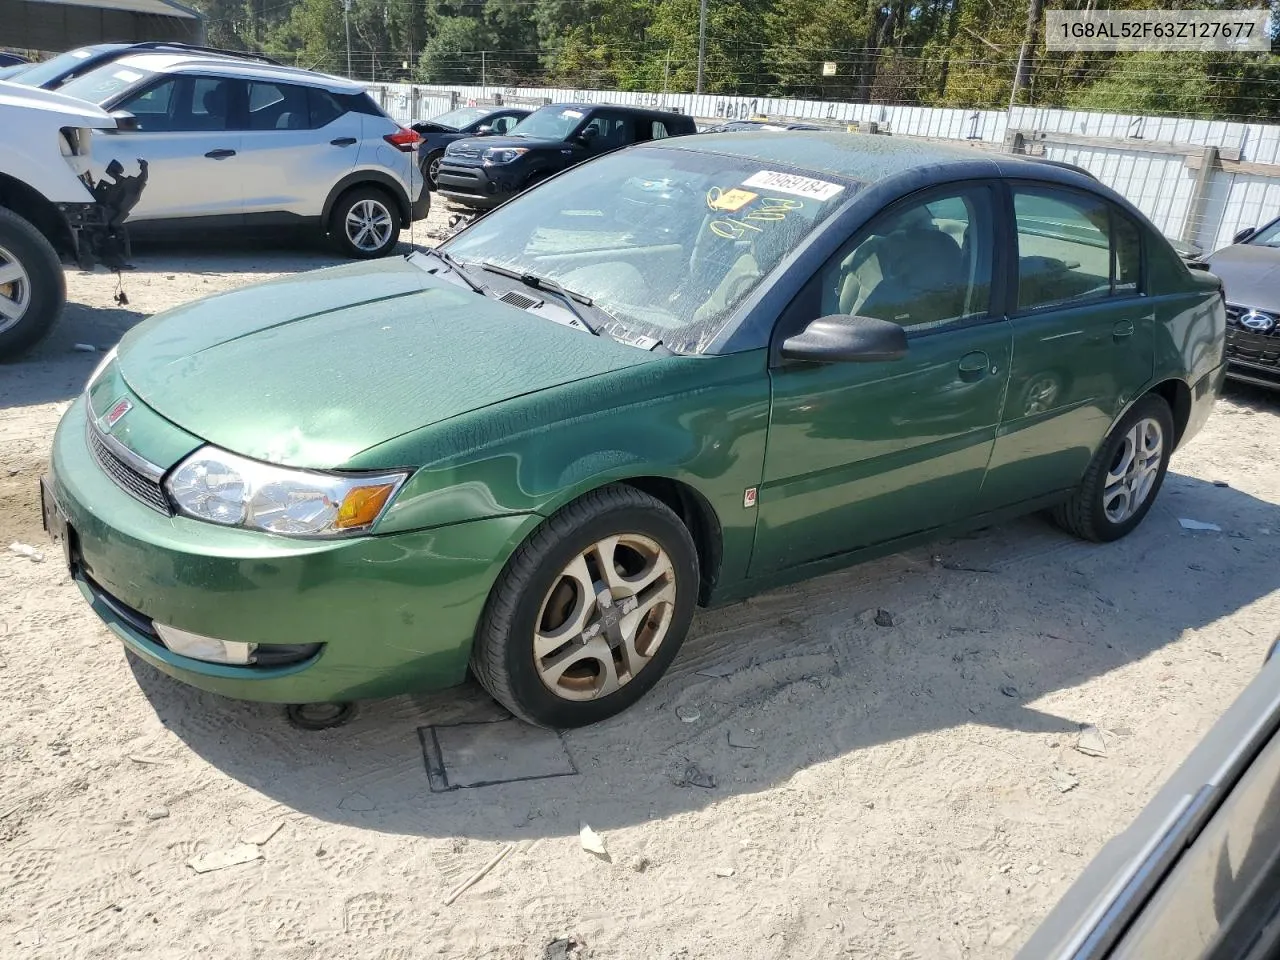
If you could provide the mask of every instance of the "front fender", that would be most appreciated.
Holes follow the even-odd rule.
[[[395,462],[421,464],[378,525],[378,534],[414,530],[483,517],[536,513],[545,517],[591,490],[612,482],[659,476],[683,484],[696,491],[714,513],[723,535],[722,583],[744,575],[754,536],[756,509],[744,507],[744,492],[760,483],[769,410],[769,392],[764,350],[721,357],[667,357],[474,411],[368,450],[348,465],[356,469]]]

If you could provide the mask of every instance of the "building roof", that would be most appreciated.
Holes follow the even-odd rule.
[[[203,17],[196,11],[173,0],[0,0],[0,23],[4,24],[4,42],[12,48],[57,51],[109,41],[135,42],[164,40],[200,44],[204,39]]]

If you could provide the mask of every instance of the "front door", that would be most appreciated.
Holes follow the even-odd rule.
[[[1142,293],[1140,233],[1127,215],[1099,196],[1060,188],[1026,184],[1012,188],[1018,261],[1012,318],[1014,350],[1008,397],[980,503],[981,509],[996,509],[1069,489],[1079,483],[1093,455],[1117,416],[1152,375],[1154,360],[1154,310]]]
[[[991,280],[996,259],[993,188],[987,184],[939,189],[901,201],[858,234],[822,268],[784,317],[774,342],[821,316],[850,313],[899,323],[906,329],[909,347],[904,359],[885,362],[812,364],[777,361],[771,370],[772,403],[751,575],[758,576],[940,526],[969,512],[980,488],[994,439],[1009,369],[1011,334],[1000,303],[991,301]]]
[[[241,81],[209,76],[182,75],[165,77],[112,107],[132,113],[139,121],[138,131],[127,136],[128,151],[148,161],[148,183],[130,217],[131,221],[182,218],[197,216],[239,217],[243,205],[241,138],[232,121],[243,89]],[[127,141],[123,137],[110,145],[118,155]]]

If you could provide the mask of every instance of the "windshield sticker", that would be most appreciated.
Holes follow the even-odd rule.
[[[753,175],[741,183],[745,187],[759,188],[803,197],[824,202],[836,196],[844,189],[842,185],[797,175],[776,171],[763,170]]]
[[[804,205],[802,201],[780,198],[773,198],[767,197],[762,199],[759,207],[747,215],[747,219],[765,221],[779,221],[784,219],[789,212],[802,209]]]
[[[129,70],[122,69],[114,73],[114,78],[128,83],[132,83],[142,78],[142,74]]]
[[[756,198],[758,194],[736,188],[725,191],[718,187],[712,187],[707,194],[707,204],[710,209],[728,212],[735,212]]]
[[[582,118],[583,114],[582,112],[577,110],[568,109],[561,112],[561,116],[576,119]]]
[[[748,231],[759,233],[763,232],[762,228],[739,220],[726,219],[710,221],[709,228],[715,235],[725,239],[740,240],[749,236]]]

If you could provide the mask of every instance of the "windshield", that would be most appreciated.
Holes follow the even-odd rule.
[[[1261,230],[1247,241],[1251,244],[1275,247],[1280,247],[1280,219],[1260,229]]]
[[[649,146],[610,154],[582,166],[502,205],[446,243],[447,251],[465,262],[487,261],[552,280],[589,297],[610,316],[600,323],[612,335],[654,337],[676,352],[698,353],[720,332],[733,310],[811,231],[854,192],[855,186],[824,175],[783,171],[759,161]]]
[[[79,98],[101,106],[122,92],[157,75],[151,72],[123,66],[115,61],[98,67],[70,81],[58,89],[59,93]]]
[[[492,111],[482,108],[461,108],[450,111],[431,119],[428,122],[448,127],[455,130],[459,130],[487,116]]]
[[[524,136],[543,139],[562,140],[566,139],[582,120],[584,112],[576,108],[560,106],[542,107],[521,120],[508,134],[514,136]]]
[[[32,87],[41,87],[68,72],[73,70],[81,63],[103,49],[99,47],[86,47],[63,53],[49,60],[33,64],[23,71],[20,76],[13,77],[12,82]]]

